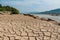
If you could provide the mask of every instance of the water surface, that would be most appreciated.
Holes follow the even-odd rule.
[[[60,16],[53,16],[45,14],[33,14],[33,15],[45,18],[49,18],[54,20],[58,22],[60,22]]]

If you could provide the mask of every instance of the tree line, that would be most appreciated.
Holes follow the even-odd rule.
[[[0,11],[10,11],[12,15],[13,14],[19,14],[19,12],[16,8],[9,6],[2,6],[0,3]]]

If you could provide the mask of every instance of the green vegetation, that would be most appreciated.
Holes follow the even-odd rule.
[[[12,15],[13,14],[19,14],[19,11],[16,9],[12,7],[8,6],[2,6],[0,3],[0,11],[10,11]]]

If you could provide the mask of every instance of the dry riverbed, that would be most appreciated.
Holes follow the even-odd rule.
[[[0,40],[60,40],[60,26],[48,21],[41,20],[37,19],[34,19],[33,17],[21,15],[0,15]]]

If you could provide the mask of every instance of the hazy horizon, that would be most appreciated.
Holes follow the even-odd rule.
[[[16,8],[22,13],[35,12],[40,12],[47,11],[60,8],[59,3],[60,5],[60,0],[0,0],[0,4],[4,5],[8,5]]]

